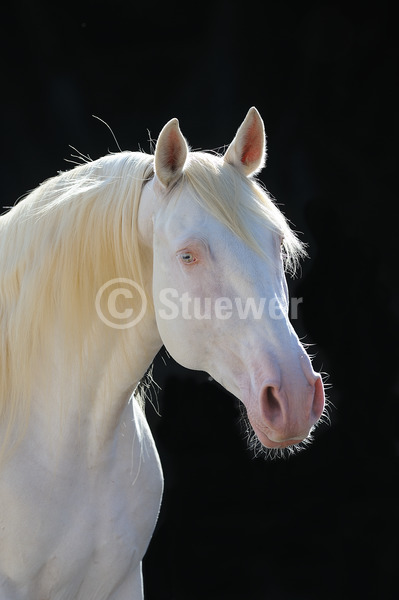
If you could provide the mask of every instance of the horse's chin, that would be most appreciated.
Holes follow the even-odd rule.
[[[277,440],[272,438],[275,436],[274,432],[267,431],[269,432],[267,433],[258,427],[251,423],[253,430],[259,441],[264,447],[271,449],[285,448],[298,445],[302,442],[307,439],[307,435],[287,439]]]

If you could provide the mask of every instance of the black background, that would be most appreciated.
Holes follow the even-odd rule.
[[[69,167],[70,144],[94,159],[117,148],[108,130],[90,115],[97,115],[111,125],[122,149],[150,151],[149,134],[155,139],[165,122],[175,115],[193,148],[216,149],[230,142],[250,106],[256,105],[264,119],[268,138],[269,162],[260,177],[309,245],[310,259],[303,264],[302,278],[290,283],[291,295],[305,298],[293,326],[315,346],[315,368],[330,373],[331,427],[320,426],[311,447],[290,460],[270,462],[252,456],[243,437],[238,402],[205,376],[180,369],[165,353],[155,361],[154,378],[162,387],[157,400],[161,418],[148,403],[147,412],[165,470],[165,492],[161,516],[144,564],[147,600],[285,600],[353,598],[395,598],[398,592],[399,478],[398,391],[396,343],[398,307],[396,254],[397,240],[395,111],[398,56],[396,17],[385,3],[293,2],[234,3],[204,0],[198,4],[83,1],[79,2],[13,2],[1,8],[1,180],[4,208],[45,179]]]

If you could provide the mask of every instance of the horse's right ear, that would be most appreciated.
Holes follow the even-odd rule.
[[[174,118],[169,121],[163,128],[158,138],[155,150],[155,157],[154,161],[155,167],[155,174],[162,185],[166,188],[179,179],[183,171],[189,149],[186,141],[180,130],[178,119]]]
[[[248,112],[235,137],[228,148],[224,156],[224,161],[234,166],[244,175],[248,177],[257,173],[264,167],[266,159],[266,139],[263,121],[259,113],[254,106]]]

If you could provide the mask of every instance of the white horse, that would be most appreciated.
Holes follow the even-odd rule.
[[[282,214],[253,177],[265,162],[265,137],[262,119],[252,107],[223,157],[189,150],[175,118],[165,125],[159,137],[154,155],[125,152],[89,161],[42,184],[0,219],[0,371],[1,449],[0,486],[0,600],[138,600],[143,598],[141,563],[156,522],[162,494],[162,474],[156,449],[138,397],[137,385],[163,344],[181,365],[206,371],[243,402],[256,436],[266,448],[291,447],[306,439],[323,412],[324,402],[323,384],[288,320],[288,297],[284,269],[293,269],[303,249]]]

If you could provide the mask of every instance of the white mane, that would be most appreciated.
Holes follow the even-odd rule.
[[[125,152],[115,155],[110,155],[82,165],[48,180],[37,188],[6,214],[0,217],[0,419],[8,425],[2,447],[11,441],[15,427],[20,436],[27,422],[32,381],[41,352],[49,335],[54,335],[55,328],[64,335],[60,342],[76,361],[76,353],[81,353],[81,360],[94,326],[94,305],[96,292],[103,283],[115,277],[128,277],[140,283],[142,279],[139,247],[136,233],[138,208],[143,184],[153,176],[153,157],[142,153]]]

